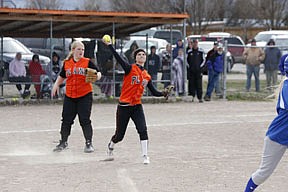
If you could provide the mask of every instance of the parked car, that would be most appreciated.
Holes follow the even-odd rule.
[[[131,34],[131,36],[144,36],[153,37],[154,33],[158,30],[154,27],[152,27],[152,28],[144,30],[137,32]]]
[[[168,43],[167,41],[163,39],[153,38],[149,38],[136,36],[135,37],[131,37],[129,41],[125,44],[122,50],[124,54],[127,50],[128,50],[133,42],[136,41],[138,47],[144,49],[145,51],[147,47],[148,51],[148,55],[150,52],[150,48],[152,45],[156,46],[156,54],[159,54],[162,50],[166,48],[166,46]],[[119,50],[118,50],[119,52],[121,51]]]
[[[228,37],[232,36],[232,34],[227,32],[212,32],[208,33],[208,36],[213,37]]]
[[[182,32],[179,30],[158,30],[154,33],[153,37],[156,38],[163,39],[170,43],[171,45],[176,44],[177,40],[182,39],[183,39]],[[171,40],[171,36],[172,34],[172,38]]]
[[[27,47],[33,52],[39,54],[49,57],[51,56],[51,43],[50,38],[15,38],[22,43]],[[52,38],[52,47],[53,51],[57,53],[60,57],[62,59],[66,58],[65,57],[69,52],[69,47],[72,41],[70,38]]]
[[[29,64],[29,61],[33,60],[32,59],[32,55],[33,57],[34,53],[30,51],[27,47],[17,40],[9,37],[4,37],[3,40],[3,55],[4,71],[5,71],[3,80],[5,80],[8,78],[9,72],[9,63],[14,59],[17,52],[21,52],[22,56],[22,58],[27,68]],[[49,58],[45,56],[39,55],[40,62],[44,70],[50,61],[50,58]],[[2,51],[0,45],[0,55]]]
[[[264,47],[266,46],[268,41],[273,37],[274,38],[279,35],[288,35],[288,30],[271,30],[269,31],[264,31],[257,33],[255,37],[254,38],[256,41],[256,46]],[[251,46],[250,42],[248,45],[247,43],[247,46]]]
[[[148,36],[150,38],[154,38],[163,39],[170,43],[171,45],[176,44],[177,40],[179,39],[183,39],[182,31],[174,29],[170,31],[171,30],[163,29],[158,29],[153,27],[149,29],[141,31],[131,34],[131,36],[141,36],[145,37]],[[172,41],[171,38],[171,34],[172,36]]]
[[[279,47],[280,50],[282,54],[283,55],[288,53],[288,35],[278,35],[276,36],[272,36],[272,38],[275,42],[275,46]]]
[[[244,50],[245,44],[241,37],[233,35],[229,35],[228,33],[211,33],[211,36],[207,35],[201,35],[200,37],[196,35],[197,36],[193,35],[186,37],[192,39],[198,39],[199,43],[201,41],[209,41],[213,42],[217,41],[223,43],[227,40],[228,51],[230,52],[232,57],[233,63],[243,63],[243,57],[242,55]]]
[[[198,43],[198,47],[204,51],[205,55],[206,58],[206,56],[208,52],[208,51],[212,49],[214,45],[214,42],[210,41],[199,41]],[[230,52],[229,51],[226,53],[227,65],[227,72],[231,72],[232,69],[234,64],[233,61],[232,57]]]

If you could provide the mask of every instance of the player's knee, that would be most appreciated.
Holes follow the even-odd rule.
[[[148,134],[146,129],[145,131],[141,132],[139,132],[140,140],[148,140]]]
[[[91,120],[89,119],[81,119],[80,121],[80,125],[83,127],[90,126],[91,124]]]
[[[122,141],[124,137],[124,135],[118,135],[113,137],[111,138],[113,139],[111,139],[113,143],[117,143]]]

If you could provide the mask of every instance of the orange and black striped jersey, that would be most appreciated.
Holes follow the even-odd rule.
[[[62,70],[60,74],[61,77],[66,78],[66,96],[70,97],[71,98],[78,98],[84,96],[89,93],[93,91],[92,84],[90,83],[86,83],[85,78],[85,68],[90,67],[90,59],[82,57],[78,62],[75,62],[72,58],[64,62],[64,64]]]
[[[120,97],[120,102],[123,103],[128,103],[131,105],[141,104],[141,98],[143,94],[144,90],[148,83],[151,79],[151,77],[145,69],[142,69],[135,64],[131,64],[131,69],[129,73],[124,75],[124,77],[121,94]]]

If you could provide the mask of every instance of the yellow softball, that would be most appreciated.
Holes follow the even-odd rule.
[[[111,39],[110,35],[106,35],[108,34],[104,35],[102,39],[103,39],[103,41],[107,43],[111,43]]]

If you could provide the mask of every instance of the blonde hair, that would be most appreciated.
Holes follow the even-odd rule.
[[[69,53],[65,59],[63,60],[65,61],[70,60],[73,56],[73,55],[75,48],[79,46],[84,47],[84,44],[80,41],[74,41],[73,43],[72,41],[71,48],[71,49]]]
[[[282,90],[284,82],[287,78],[288,77],[284,76],[281,81],[277,88],[276,88],[274,93],[275,97],[274,97],[277,102],[279,95]]]

